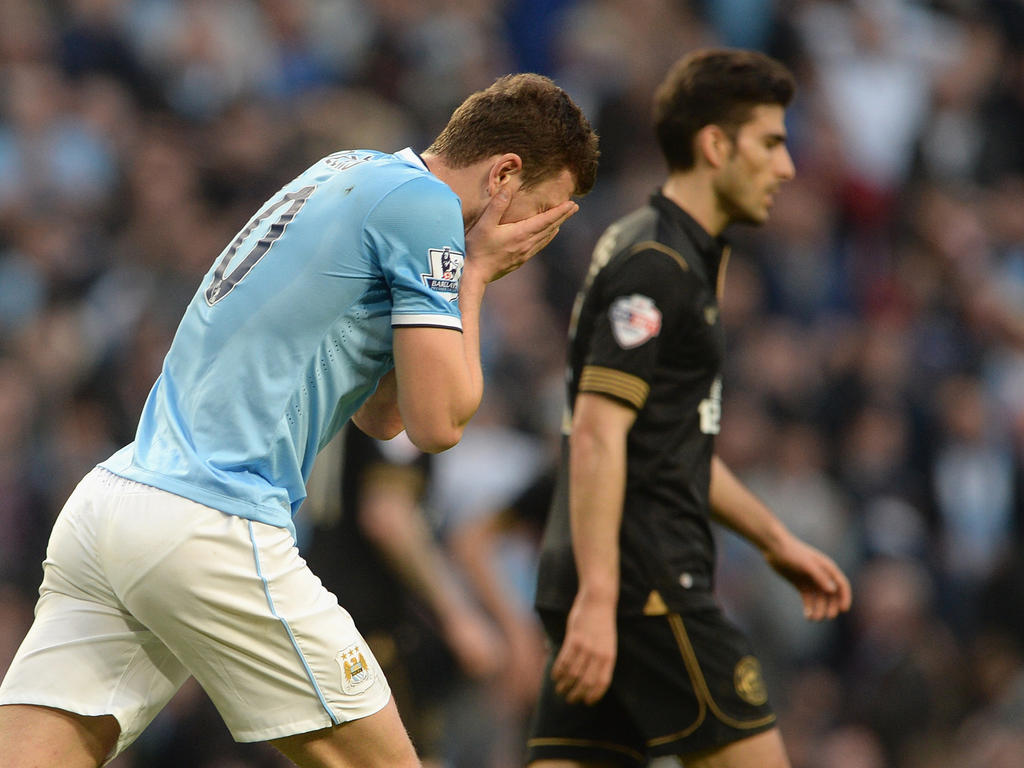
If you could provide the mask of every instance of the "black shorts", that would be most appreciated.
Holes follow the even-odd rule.
[[[618,618],[618,653],[612,681],[606,694],[595,705],[569,704],[556,692],[550,678],[550,667],[564,637],[566,614],[541,612],[541,617],[554,648],[548,660],[543,687],[533,718],[528,745],[528,761],[547,759],[605,761],[629,767],[646,765],[651,756],[684,755],[720,747],[774,727],[776,718],[768,702],[759,662],[742,632],[724,617],[717,607],[690,613]]]

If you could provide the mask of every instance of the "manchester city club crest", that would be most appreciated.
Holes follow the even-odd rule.
[[[356,694],[366,689],[373,681],[373,673],[364,656],[359,645],[355,644],[350,646],[339,652],[336,658],[342,673],[341,685],[343,691],[347,694]]]
[[[428,255],[430,272],[421,275],[425,285],[451,302],[457,301],[460,281],[464,263],[464,254],[446,247],[441,249],[428,249]]]
[[[610,307],[609,316],[612,332],[616,342],[624,349],[630,349],[641,345],[660,334],[662,315],[651,298],[638,294],[617,298]]]

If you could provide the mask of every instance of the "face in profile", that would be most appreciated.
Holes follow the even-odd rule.
[[[784,108],[778,105],[760,105],[753,108],[750,119],[741,126],[737,132],[730,157],[715,177],[715,190],[720,204],[729,217],[730,221],[762,225],[768,218],[775,195],[782,183],[795,177],[795,168],[785,143]]]

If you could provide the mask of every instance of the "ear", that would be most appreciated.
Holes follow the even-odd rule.
[[[695,138],[695,149],[698,160],[702,159],[713,168],[718,169],[726,162],[733,152],[733,143],[729,136],[718,125],[710,124],[700,129]]]
[[[495,157],[490,167],[487,180],[487,195],[494,196],[502,187],[508,183],[521,172],[523,163],[521,157],[514,153],[507,153]]]

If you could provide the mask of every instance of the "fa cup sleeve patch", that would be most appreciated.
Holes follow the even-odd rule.
[[[611,305],[609,312],[610,325],[614,338],[618,345],[624,349],[629,349],[637,347],[657,336],[660,332],[662,321],[662,314],[651,298],[638,294],[617,298]]]

